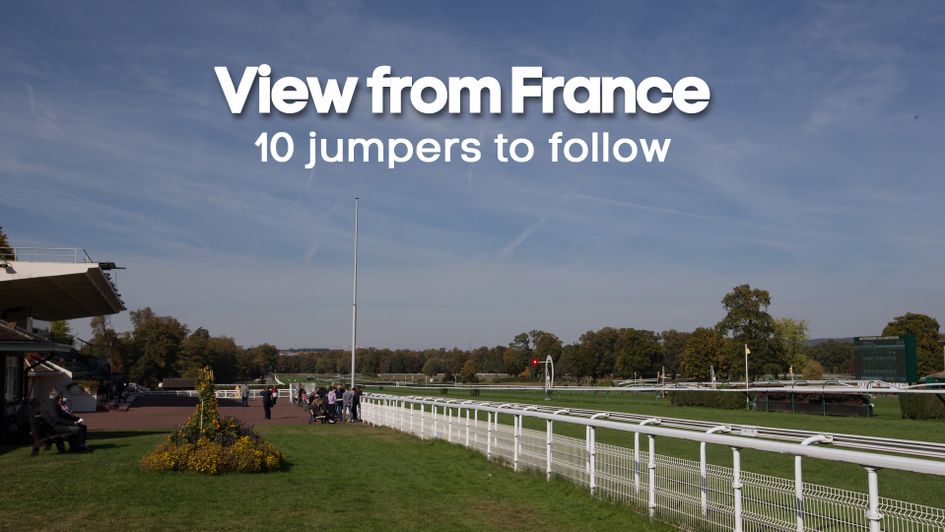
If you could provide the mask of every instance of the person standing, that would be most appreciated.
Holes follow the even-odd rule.
[[[345,390],[342,395],[343,399],[343,409],[345,420],[350,423],[354,421],[353,414],[353,404],[354,392],[351,390]]]
[[[264,415],[266,419],[271,419],[272,395],[271,389],[266,388],[261,392],[262,404],[263,402]]]
[[[355,386],[352,401],[352,410],[351,412],[353,421],[360,421],[360,399],[362,392],[361,386]]]
[[[344,385],[339,384],[335,390],[336,398],[336,419],[337,419],[343,422],[344,420],[344,405],[343,401]]]
[[[239,385],[240,391],[241,401],[242,407],[248,407],[249,393],[249,386],[244,383]]]
[[[329,389],[327,395],[328,412],[329,418],[329,423],[336,423],[336,402],[337,398],[335,388],[333,385]]]

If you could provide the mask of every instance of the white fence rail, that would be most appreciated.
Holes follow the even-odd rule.
[[[945,531],[945,509],[915,504],[879,496],[876,470],[885,468],[945,476],[945,462],[814,446],[815,440],[798,443],[777,442],[724,434],[726,426],[702,433],[661,427],[655,419],[636,424],[607,420],[604,412],[590,418],[570,416],[565,408],[551,414],[523,405],[368,394],[362,397],[363,420],[375,425],[391,427],[427,439],[440,439],[480,451],[488,458],[503,461],[516,470],[530,469],[567,478],[598,496],[622,501],[648,511],[650,516],[667,520],[689,530],[742,530],[932,531]],[[869,490],[868,494],[802,482],[803,456],[857,464],[865,468]],[[706,463],[704,451],[699,462],[657,454],[657,438],[676,438],[710,444],[729,446],[733,453],[733,468]],[[795,455],[795,478],[790,480],[741,470],[740,453],[743,448]],[[633,449],[596,442],[595,431],[601,427],[635,434]],[[555,422],[585,426],[584,440],[554,433]],[[523,418],[544,419],[546,431],[524,429]],[[499,423],[499,416],[513,421],[511,425]],[[646,435],[645,446],[639,440]]]

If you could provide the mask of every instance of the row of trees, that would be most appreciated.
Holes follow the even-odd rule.
[[[126,375],[131,381],[153,386],[165,378],[174,377],[197,377],[201,368],[208,366],[212,368],[217,382],[231,382],[258,378],[275,369],[279,358],[277,348],[270,344],[263,344],[250,348],[243,348],[236,344],[233,338],[225,336],[212,336],[203,326],[191,331],[187,325],[170,316],[158,316],[149,307],[129,312],[133,330],[126,332],[116,332],[104,317],[94,317],[91,323],[92,337],[82,349],[85,354],[106,357],[113,372]],[[53,334],[61,334],[56,327],[51,327]]]
[[[665,374],[667,378],[706,381],[714,374],[718,380],[740,380],[744,378],[744,346],[751,348],[748,371],[751,379],[785,378],[789,372],[810,379],[821,378],[825,373],[848,374],[853,372],[853,347],[850,341],[827,340],[810,347],[806,320],[773,317],[767,312],[772,300],[768,292],[745,284],[734,288],[721,301],[726,313],[716,325],[688,331],[669,330],[658,332],[644,329],[607,327],[583,333],[577,343],[565,344],[551,332],[535,330],[515,336],[508,345],[464,350],[457,349],[401,350],[369,348],[358,350],[357,369],[361,374],[409,373],[440,374],[466,382],[475,381],[478,373],[497,373],[526,378],[537,377],[540,370],[531,361],[553,358],[557,374],[583,380],[607,378],[654,378]],[[280,356],[275,346],[266,343],[252,348],[240,348],[231,337],[213,336],[202,327],[192,331],[174,317],[156,315],[149,307],[130,312],[132,331],[117,333],[103,317],[93,318],[91,345],[84,348],[87,353],[107,357],[114,372],[124,373],[130,380],[152,386],[166,377],[195,376],[200,368],[210,365],[221,382],[253,379],[270,372],[348,373],[351,353],[342,350],[311,352]],[[916,335],[920,376],[941,368],[939,322],[928,315],[908,313],[893,319],[883,330],[883,335]],[[56,323],[52,328],[53,335],[69,334]]]
[[[361,349],[358,353],[358,371],[365,374],[422,372],[428,375],[444,373],[449,377],[471,382],[479,372],[500,373],[524,377],[536,377],[538,369],[530,365],[531,360],[553,357],[557,374],[582,379],[653,377],[661,375],[689,380],[709,380],[714,372],[718,380],[740,380],[744,378],[744,347],[749,346],[748,370],[750,378],[784,378],[790,373],[808,379],[821,378],[825,373],[848,374],[853,372],[853,346],[850,341],[828,340],[809,346],[807,320],[772,317],[768,311],[771,301],[769,292],[745,284],[736,287],[721,300],[725,316],[714,326],[698,328],[690,332],[674,330],[658,332],[644,329],[607,327],[584,333],[577,343],[565,345],[555,334],[539,330],[518,334],[507,346],[481,347],[474,350],[413,350]],[[914,334],[917,338],[920,375],[940,369],[939,323],[933,318],[920,314],[907,313],[892,320],[883,330],[884,335]],[[328,351],[280,357],[278,370],[288,372],[346,373],[350,367],[350,352]]]

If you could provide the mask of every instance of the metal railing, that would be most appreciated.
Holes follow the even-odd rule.
[[[945,510],[879,496],[877,469],[891,469],[945,476],[945,462],[825,447],[814,443],[829,443],[829,438],[809,439],[796,444],[726,434],[728,427],[718,427],[702,432],[663,427],[657,418],[638,423],[609,419],[605,411],[589,417],[574,415],[567,410],[541,411],[536,406],[376,394],[362,396],[362,418],[371,424],[394,428],[420,437],[440,439],[482,452],[489,459],[500,459],[515,470],[530,469],[563,477],[588,488],[593,495],[626,502],[683,528],[717,530],[841,530],[877,532],[881,530],[926,531],[945,529]],[[857,464],[864,468],[869,490],[864,493],[803,482],[803,457]],[[696,461],[656,454],[657,438],[672,438],[732,448],[732,468],[707,463],[704,451]],[[795,456],[795,478],[791,480],[741,470],[741,449],[751,449]],[[596,429],[611,429],[635,435],[633,449],[596,442]],[[586,427],[584,439],[554,433],[555,422]],[[546,431],[523,428],[524,418],[544,420]],[[511,425],[499,423],[499,415],[511,417]],[[640,445],[640,435],[646,436],[646,449]]]
[[[84,248],[52,248],[30,247],[11,247],[8,252],[0,252],[0,259],[15,261],[30,262],[50,262],[73,263],[90,263],[94,262]]]

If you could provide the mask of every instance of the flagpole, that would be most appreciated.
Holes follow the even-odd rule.
[[[355,197],[355,220],[354,243],[354,262],[353,285],[352,325],[351,362],[351,390],[355,385],[355,367],[357,328],[357,291],[358,269],[358,209],[359,197]]]

